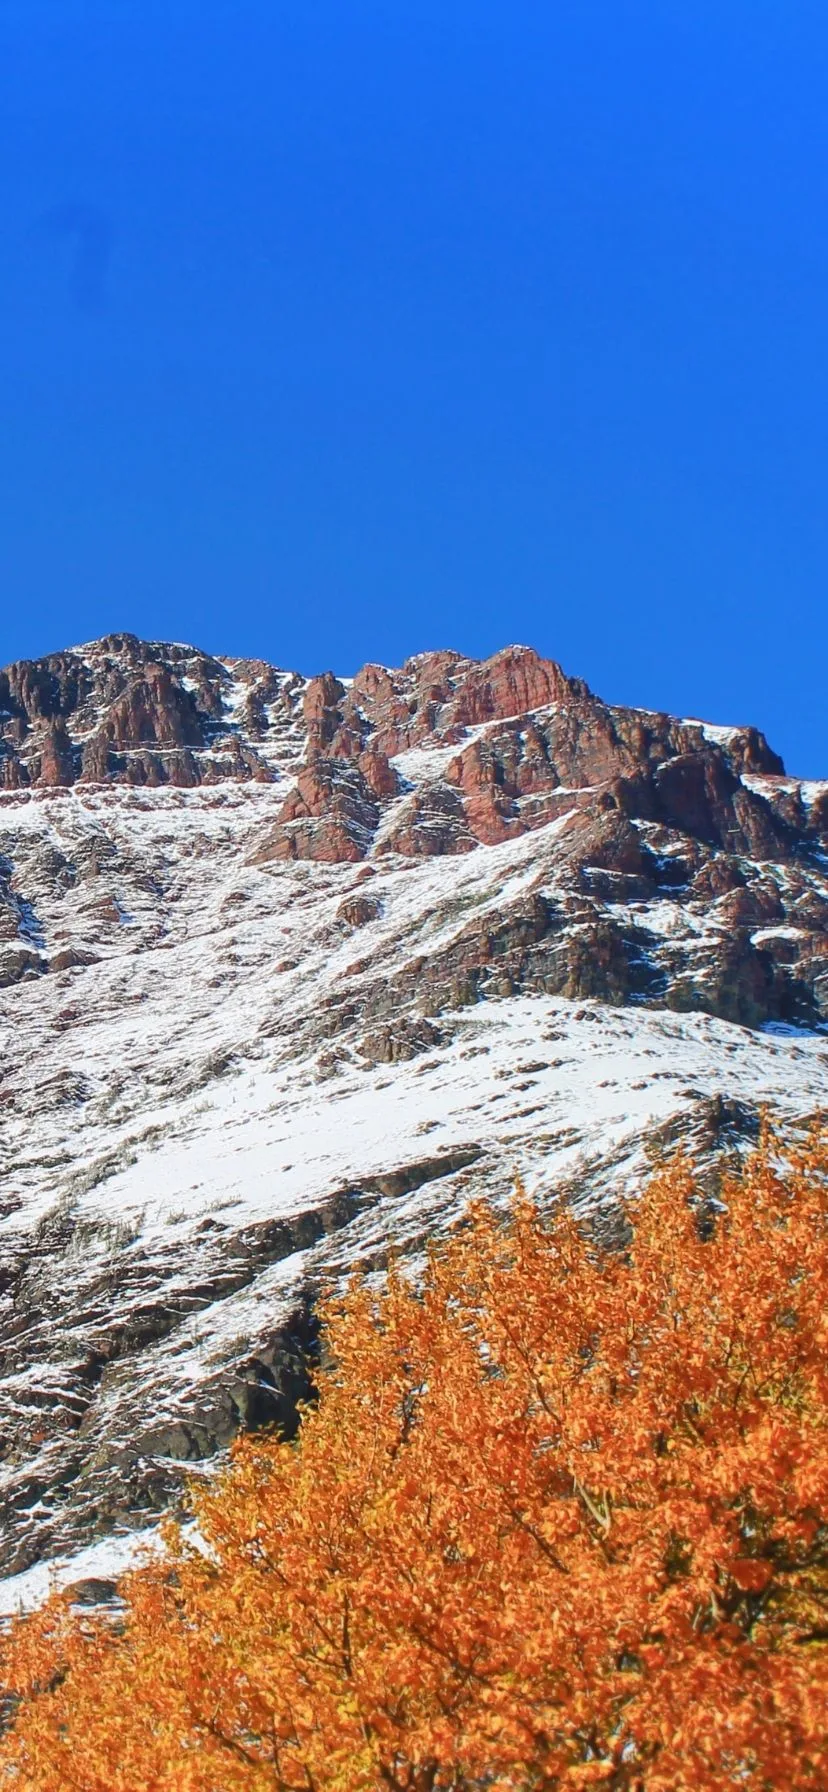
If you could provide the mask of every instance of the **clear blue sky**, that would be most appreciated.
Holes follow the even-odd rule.
[[[482,655],[511,639],[532,642],[612,699],[763,725],[796,773],[828,774],[825,679],[828,638],[828,9],[817,0],[300,0],[0,0],[0,394],[0,662],[121,628],[343,673],[442,643]]]

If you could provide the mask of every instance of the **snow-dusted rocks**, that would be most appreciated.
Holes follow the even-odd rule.
[[[510,649],[482,665],[445,653],[422,656],[398,671],[368,666],[352,681],[314,679],[121,636],[0,674],[0,1456],[1,1565],[7,1574],[149,1523],[177,1497],[188,1466],[206,1470],[239,1424],[290,1420],[305,1383],[300,1353],[313,1336],[312,1289],[357,1262],[380,1265],[393,1244],[416,1250],[476,1190],[504,1191],[517,1168],[539,1189],[567,1186],[610,1222],[617,1192],[657,1145],[695,1129],[705,1149],[746,1136],[765,1100],[805,1113],[828,1100],[828,788],[790,780],[760,735],[609,707],[527,649]]]

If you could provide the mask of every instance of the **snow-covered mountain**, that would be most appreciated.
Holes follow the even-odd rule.
[[[290,1420],[304,1385],[301,1352],[313,1333],[313,1288],[357,1263],[380,1266],[393,1245],[411,1249],[452,1220],[472,1190],[505,1193],[516,1168],[542,1194],[564,1188],[610,1230],[620,1192],[658,1152],[688,1137],[710,1153],[750,1137],[764,1102],[801,1114],[828,1107],[828,785],[790,779],[759,733],[608,706],[531,650],[511,647],[484,664],[441,652],[340,682],[117,636],[0,673],[0,1562],[10,1603],[34,1566],[62,1556],[99,1564],[177,1500],[185,1473],[211,1463],[239,1425]]]

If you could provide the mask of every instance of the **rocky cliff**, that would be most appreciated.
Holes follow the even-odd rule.
[[[397,671],[369,665],[348,682],[327,674],[309,680],[256,662],[220,661],[191,649],[114,636],[84,649],[12,666],[0,674],[0,771],[13,815],[15,794],[74,790],[77,803],[103,788],[224,790],[231,783],[272,786],[252,855],[254,862],[355,863],[378,871],[385,863],[464,854],[556,827],[556,902],[536,901],[501,934],[496,949],[472,929],[459,941],[432,994],[435,1003],[479,992],[492,981],[491,958],[512,960],[522,938],[533,945],[531,975],[549,993],[704,1010],[751,1026],[772,1018],[814,1025],[828,1012],[824,856],[828,848],[828,786],[787,779],[781,762],[755,728],[721,728],[603,704],[583,683],[526,648],[510,648],[481,664],[447,652],[419,656]],[[0,863],[0,927],[5,946],[0,975],[5,982],[43,970],[74,948],[58,933],[39,946],[32,903],[8,858]],[[67,861],[58,874],[66,885],[78,869]],[[524,988],[528,968],[518,963],[518,984]]]
[[[0,672],[0,1567],[11,1575],[105,1535],[126,1537],[176,1500],[187,1468],[208,1465],[239,1424],[292,1423],[317,1283],[358,1261],[381,1264],[391,1244],[414,1250],[476,1189],[504,1190],[516,1166],[542,1191],[567,1186],[610,1228],[618,1190],[652,1150],[691,1133],[711,1151],[749,1136],[765,1100],[805,1113],[828,1103],[828,785],[790,779],[760,733],[611,706],[527,648],[509,648],[482,664],[445,651],[338,680],[119,636]]]

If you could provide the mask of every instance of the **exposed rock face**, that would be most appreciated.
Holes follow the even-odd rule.
[[[344,898],[337,911],[338,918],[351,928],[364,926],[380,917],[382,910],[379,900],[368,895],[362,894],[357,891]]]
[[[691,1135],[713,1152],[750,1133],[765,1099],[802,1111],[828,1106],[828,785],[792,780],[760,734],[610,706],[527,648],[510,648],[482,664],[445,651],[417,657],[398,670],[368,665],[350,682],[114,636],[86,648],[0,672],[0,1570],[13,1571],[112,1530],[144,1523],[178,1499],[186,1469],[224,1447],[238,1425],[290,1421],[306,1383],[301,1351],[313,1342],[312,1291],[357,1261],[381,1266],[391,1245],[414,1250],[475,1191],[501,1192],[516,1167],[543,1189],[567,1181],[608,1225],[616,1183],[641,1163],[641,1127],[665,1145]]]
[[[359,762],[337,761],[314,755],[299,772],[295,784],[279,811],[277,825],[260,849],[260,859],[304,859],[337,862],[361,860],[369,849],[379,821],[379,808]]]
[[[284,756],[286,737],[298,726],[305,680],[280,674],[262,662],[222,662],[187,647],[144,643],[129,635],[113,635],[82,649],[8,667],[0,676],[0,777],[6,788],[69,787],[76,783],[193,787],[228,779],[268,779],[271,774],[255,743],[268,737],[278,739]],[[228,694],[240,704],[238,716],[226,715]]]

